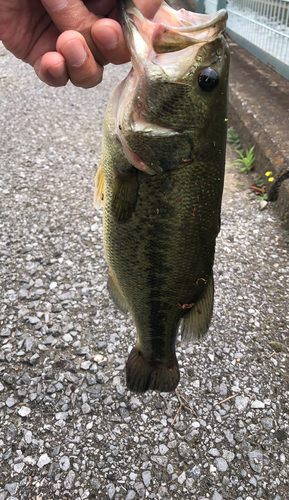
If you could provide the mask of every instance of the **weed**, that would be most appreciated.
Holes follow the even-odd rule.
[[[235,166],[244,165],[244,166],[239,169],[239,172],[244,172],[248,173],[253,167],[252,166],[254,161],[256,157],[253,153],[253,151],[255,147],[255,144],[250,150],[246,150],[245,154],[244,155],[241,151],[235,150],[239,155],[241,157],[237,159],[230,165],[237,165]]]
[[[264,193],[258,196],[257,197],[258,200],[268,200],[268,196],[267,193],[264,192]]]
[[[261,187],[265,186],[265,182],[264,181],[259,175],[255,175],[253,180],[255,185],[260,188],[263,188]]]
[[[284,238],[284,242],[287,243],[289,243],[289,230],[284,230],[282,234]]]
[[[242,150],[241,149],[241,144],[239,136],[237,132],[235,131],[233,127],[230,127],[227,132],[227,141],[232,144],[234,145],[234,149]]]

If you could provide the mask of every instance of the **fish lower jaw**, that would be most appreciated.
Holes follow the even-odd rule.
[[[137,154],[133,152],[126,142],[123,135],[121,136],[118,135],[119,138],[122,146],[123,152],[126,158],[129,162],[132,165],[137,169],[151,175],[155,175],[157,172],[150,167],[144,162],[142,160]]]

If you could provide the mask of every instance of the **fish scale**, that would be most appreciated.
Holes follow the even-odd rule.
[[[216,237],[219,231],[221,202],[224,176],[228,71],[228,48],[222,33],[225,13],[220,12],[215,20],[214,30],[219,18],[220,29],[215,38],[206,43],[200,42],[195,58],[189,62],[184,74],[183,49],[181,71],[177,77],[179,84],[173,86],[171,76],[163,72],[163,82],[148,62],[145,66],[145,78],[130,75],[115,90],[110,100],[104,121],[101,165],[96,177],[96,199],[104,198],[104,249],[110,272],[108,287],[112,297],[121,309],[131,311],[137,330],[138,340],[130,355],[126,366],[128,387],[134,392],[143,392],[148,389],[171,391],[178,385],[179,371],[175,353],[175,344],[180,323],[184,340],[201,337],[207,330],[211,318],[213,303],[213,267]],[[125,30],[131,18],[136,15],[143,22],[154,23],[144,19],[130,1],[125,0],[120,14],[128,44],[132,46],[135,42],[133,29]],[[218,72],[218,83],[212,92],[203,92],[198,83],[198,74],[209,66],[212,75]],[[139,95],[143,101],[137,116],[135,105]],[[183,158],[184,134],[189,148]],[[141,61],[136,63],[133,55],[132,62],[140,71]],[[216,53],[221,50],[223,59],[216,58]],[[154,25],[149,25],[153,33]],[[163,41],[159,37],[158,46]]]

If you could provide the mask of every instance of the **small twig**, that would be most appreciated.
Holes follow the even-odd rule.
[[[180,394],[179,394],[177,390],[175,390],[175,393],[179,401],[180,405],[172,422],[170,426],[169,431],[170,432],[180,412],[183,407],[188,410],[192,412],[197,416],[196,412],[194,410],[185,397]],[[182,401],[182,399],[186,402],[188,406]]]
[[[179,400],[180,404],[186,408],[187,409],[193,412],[197,418],[197,415],[193,408],[189,403],[185,397],[180,394],[179,394],[177,390],[175,390],[175,392]],[[183,403],[182,403],[181,399],[182,399],[187,403],[188,407]]]
[[[235,394],[219,402],[216,402],[215,401],[214,406],[219,405],[237,396],[237,394]]]
[[[276,355],[280,354],[275,351],[269,355],[267,355],[264,353],[263,355],[268,359],[270,359],[273,355],[278,354]]]
[[[264,194],[264,190],[265,186],[264,186],[261,188],[257,187],[256,185],[252,185],[251,187],[250,185],[250,188],[257,192],[261,194]]]

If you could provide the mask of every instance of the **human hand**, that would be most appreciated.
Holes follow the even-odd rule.
[[[33,66],[38,77],[47,84],[56,87],[65,85],[69,79],[77,86],[88,88],[95,86],[102,81],[103,66],[110,62],[116,64],[121,64],[129,60],[129,53],[125,43],[121,27],[117,20],[116,0],[89,0],[84,2],[80,0],[0,0],[0,38],[7,49],[19,58]],[[147,17],[153,17],[163,0],[135,0],[135,4],[143,13]]]

